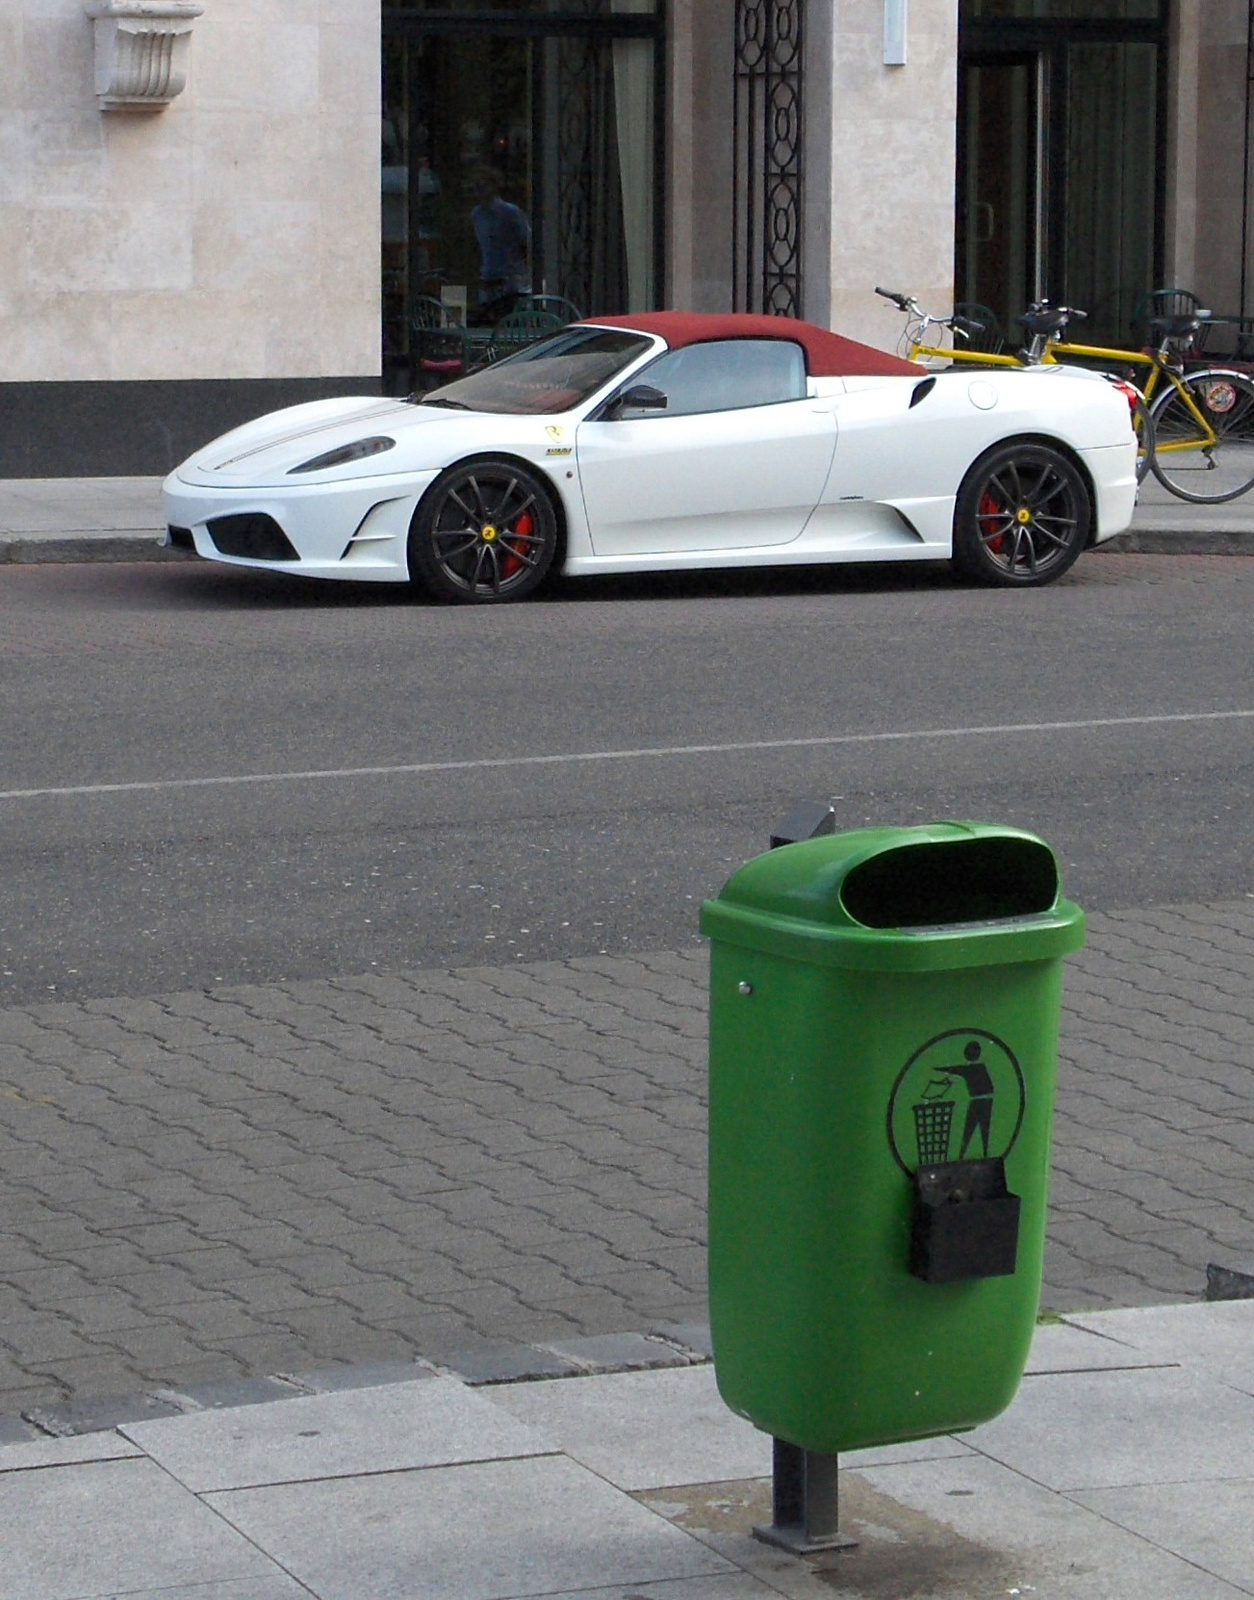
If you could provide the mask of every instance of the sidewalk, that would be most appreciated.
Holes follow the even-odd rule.
[[[193,560],[191,553],[161,546],[160,478],[0,479],[0,562],[51,562]],[[1195,506],[1174,498],[1152,478],[1143,486],[1132,529],[1103,547],[1108,550],[1179,554],[1254,554],[1254,494],[1220,507]]]
[[[0,1600],[192,1600],[502,1600],[541,1595],[568,1600],[877,1600],[981,1600],[1032,1593],[1044,1600],[1210,1600],[1254,1594],[1249,1556],[1254,1494],[1254,1304],[1238,1302],[1079,1315],[1039,1328],[1026,1380],[1007,1414],[970,1434],[850,1454],[841,1480],[841,1523],[859,1547],[800,1560],[752,1539],[750,1526],[770,1521],[770,1440],[722,1407],[709,1365],[658,1346],[678,1366],[485,1386],[415,1366],[411,1381],[383,1383],[366,1368],[292,1379],[292,1399],[196,1410],[83,1435],[0,1447]]]

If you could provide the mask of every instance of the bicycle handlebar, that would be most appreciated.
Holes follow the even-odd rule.
[[[876,286],[875,293],[895,304],[902,312],[922,318],[923,329],[931,325],[946,326],[968,338],[985,330],[985,324],[977,320],[956,315],[946,318],[934,317],[922,311],[914,297]]]

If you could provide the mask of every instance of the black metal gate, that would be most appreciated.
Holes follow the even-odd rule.
[[[733,260],[734,305],[737,310],[799,317],[802,306],[803,75],[802,46],[803,0],[735,0],[735,44]]]

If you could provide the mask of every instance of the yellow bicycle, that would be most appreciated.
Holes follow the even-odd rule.
[[[958,342],[984,332],[982,323],[956,314],[947,318],[936,317],[924,311],[915,298],[876,286],[875,292],[898,306],[910,318],[898,344],[899,353],[935,369],[958,364],[1005,368],[1015,368],[1043,364],[1059,364],[1048,341],[1036,350],[1029,346],[1014,352],[992,352],[966,348]],[[1147,399],[1132,381],[1106,373],[1128,400],[1138,445],[1136,480],[1140,484],[1150,471],[1154,455],[1155,441],[1154,425]],[[932,328],[948,329],[954,343],[950,346],[927,341]],[[1084,313],[1065,308],[1064,327],[1069,316],[1083,318]]]
[[[1205,316],[1156,318],[1151,325],[1158,344],[1139,350],[1090,345],[1062,339],[1070,322],[1086,317],[1080,310],[1037,302],[1019,320],[1027,335],[1026,347],[1016,353],[995,353],[962,349],[956,341],[980,329],[962,317],[936,318],[923,311],[914,297],[876,288],[910,317],[902,343],[910,358],[999,367],[1065,362],[1110,364],[1122,370],[1105,374],[1121,384],[1133,409],[1133,425],[1138,437],[1138,481],[1150,471],[1177,497],[1196,503],[1222,503],[1237,498],[1254,486],[1254,380],[1234,368],[1215,367],[1187,370],[1183,361]],[[930,328],[948,327],[955,342],[954,348],[926,342]],[[1142,387],[1133,379],[1148,368]]]
[[[1155,318],[1149,325],[1157,343],[1140,350],[1095,346],[1064,339],[1069,322],[1083,316],[1073,308],[1054,307],[1043,301],[1019,319],[1029,336],[1024,358],[1046,362],[1115,363],[1129,383],[1144,372],[1144,382],[1137,385],[1149,409],[1148,463],[1156,478],[1177,497],[1194,503],[1217,504],[1233,500],[1254,487],[1254,380],[1239,370],[1223,367],[1186,368],[1185,359],[1206,314]]]

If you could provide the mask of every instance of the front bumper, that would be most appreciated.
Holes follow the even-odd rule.
[[[307,576],[350,580],[407,582],[407,542],[411,520],[418,501],[437,473],[423,474],[267,489],[195,485],[171,474],[162,486],[165,520],[172,530],[187,530],[197,553],[208,560]],[[169,537],[186,543],[181,531]]]

